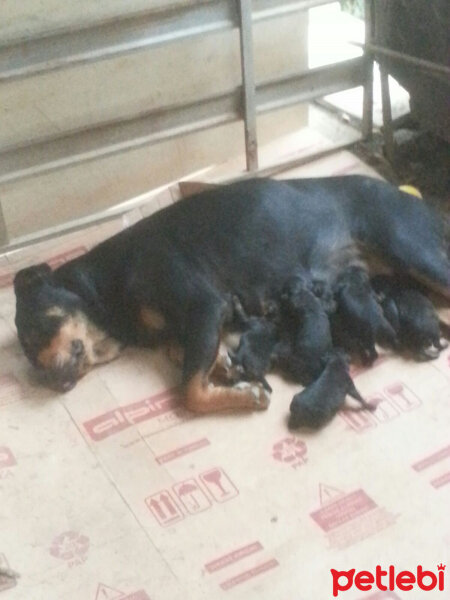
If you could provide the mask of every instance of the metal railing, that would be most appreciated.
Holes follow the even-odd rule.
[[[242,76],[242,85],[219,95],[200,99],[193,103],[184,103],[97,124],[87,130],[74,130],[19,146],[7,148],[0,153],[0,184],[15,182],[38,174],[47,173],[131,149],[153,144],[185,134],[240,120],[244,122],[247,169],[256,173],[258,166],[258,147],[256,125],[257,114],[320,98],[328,94],[364,85],[363,136],[369,136],[372,128],[372,58],[368,49],[362,57],[306,71],[297,75],[268,82],[255,86],[254,74],[252,33],[253,23],[328,4],[329,0],[210,0],[191,3],[175,10],[151,10],[82,28],[47,33],[37,38],[24,40],[0,47],[0,84],[14,80],[95,61],[103,60],[193,36],[204,35],[226,29],[239,28]],[[371,19],[370,0],[366,0],[366,37],[370,43]],[[0,213],[0,242],[2,233]]]

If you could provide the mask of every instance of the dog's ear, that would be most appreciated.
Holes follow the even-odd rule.
[[[94,312],[98,317],[102,318],[106,316],[105,308],[101,300],[93,277],[86,268],[73,267],[69,262],[70,268],[65,269],[65,265],[59,269],[58,280],[72,292],[81,298],[87,308]]]
[[[49,284],[53,282],[53,273],[50,267],[46,262],[45,263],[22,269],[16,273],[14,280],[14,290],[17,296],[18,295],[29,292],[41,286],[45,283]]]

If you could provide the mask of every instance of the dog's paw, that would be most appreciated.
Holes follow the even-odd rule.
[[[234,389],[237,389],[241,391],[249,392],[253,396],[254,400],[254,408],[257,410],[265,410],[269,407],[270,403],[270,393],[264,388],[262,384],[258,383],[240,382],[234,386]]]

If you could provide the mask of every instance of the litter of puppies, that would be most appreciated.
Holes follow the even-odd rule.
[[[378,356],[375,343],[420,360],[436,359],[448,343],[441,341],[441,335],[448,336],[448,330],[439,320],[438,314],[423,288],[408,278],[391,275],[377,275],[371,279],[367,271],[360,266],[350,266],[337,276],[333,285],[329,286],[324,282],[314,282],[304,273],[298,273],[287,281],[276,307],[272,306],[268,315],[246,318],[237,298],[234,305],[239,306],[237,321],[243,330],[237,350],[230,352],[231,362],[243,380],[262,382],[265,388],[272,391],[264,376],[273,368],[279,368],[297,382],[307,386],[293,397],[290,407],[289,428],[294,429],[300,427],[318,429],[330,421],[344,405],[347,394],[361,403],[359,409],[375,410],[376,406],[367,403],[357,390],[349,374],[349,358],[361,361],[365,365],[371,365]]]

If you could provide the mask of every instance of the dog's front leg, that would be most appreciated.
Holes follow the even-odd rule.
[[[269,402],[269,395],[260,383],[248,383],[242,382],[232,387],[215,386],[209,382],[209,376],[215,365],[218,355],[223,312],[221,301],[214,300],[206,302],[197,303],[190,311],[185,334],[184,345],[183,379],[185,391],[185,403],[187,408],[195,412],[206,413],[230,409],[267,409]]]

